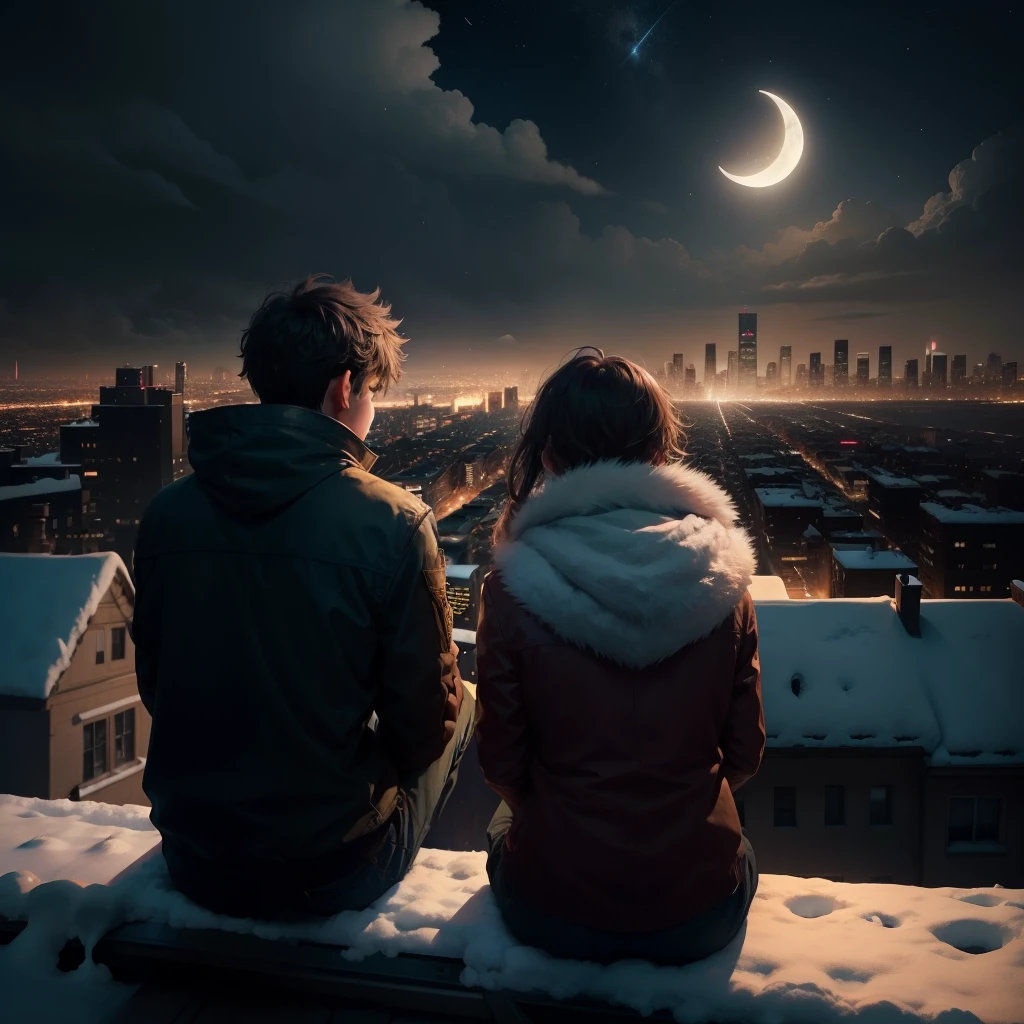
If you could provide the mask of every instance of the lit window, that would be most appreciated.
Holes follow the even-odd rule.
[[[952,797],[949,801],[949,810],[947,834],[947,842],[999,842],[1001,815],[1001,799],[997,797]]]
[[[106,742],[107,720],[103,719],[94,722],[88,723],[83,726],[83,780],[87,781],[105,773],[107,769],[107,757]]]
[[[957,541],[953,544],[955,548],[966,548],[966,541]]]
[[[981,585],[979,589],[983,593],[988,593],[992,591],[991,585]]]
[[[105,636],[105,630],[101,628],[96,632],[95,661],[96,664],[103,664],[105,660],[106,641]]]
[[[871,787],[869,799],[869,825],[892,825],[892,800],[891,795],[892,787],[888,785]]]

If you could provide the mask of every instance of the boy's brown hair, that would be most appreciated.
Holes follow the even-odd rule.
[[[404,340],[395,331],[401,322],[390,318],[390,305],[379,302],[380,289],[368,294],[358,291],[349,279],[338,283],[325,274],[314,274],[287,293],[270,294],[254,314],[241,339],[242,379],[246,379],[261,402],[268,404],[290,404],[320,411],[330,381],[350,369],[354,394],[361,394],[365,385],[383,393],[400,378]]]

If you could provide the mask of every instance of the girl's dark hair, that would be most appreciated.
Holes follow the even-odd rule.
[[[552,462],[562,471],[603,460],[657,464],[682,458],[685,440],[678,415],[669,395],[645,369],[623,357],[605,356],[600,349],[588,347],[581,349],[545,380],[525,415],[520,438],[508,464],[507,479],[509,497],[495,528],[495,541],[505,540],[518,509],[542,480],[544,473],[542,457],[546,447]]]

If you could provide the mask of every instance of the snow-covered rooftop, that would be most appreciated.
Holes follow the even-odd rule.
[[[918,746],[933,756],[933,763],[1024,764],[1024,698],[1020,685],[1020,667],[1024,662],[1024,610],[1011,600],[973,601],[931,600],[921,602],[921,638],[910,637],[888,598],[788,601],[757,601],[764,708],[769,747]]]
[[[56,452],[51,452],[38,456],[29,457],[24,460],[25,464],[30,465],[38,465],[42,466],[61,465],[60,455],[59,451]]]
[[[124,587],[131,593],[133,589],[126,568],[119,555],[110,552],[75,556],[0,553],[0,648],[4,653],[0,660],[0,695],[46,698],[69,665],[79,640],[114,578],[120,574]]]
[[[923,502],[920,507],[925,512],[941,522],[955,524],[968,525],[975,524],[1024,525],[1024,512],[1016,511],[1000,507],[994,508],[985,508],[971,504],[966,504],[958,508],[952,508],[933,502]]]
[[[821,499],[809,496],[802,490],[798,488],[775,487],[766,487],[762,488],[755,488],[755,492],[763,507],[821,507]]]
[[[869,477],[880,485],[891,488],[920,488],[920,484],[912,478],[895,476],[882,471],[876,471],[868,474]]]
[[[765,600],[790,600],[783,578],[773,575],[753,576],[748,589],[754,601]]]
[[[81,481],[77,473],[63,479],[42,478],[28,483],[0,486],[0,501],[4,501],[36,496],[44,496],[50,494],[81,490]]]
[[[949,1022],[1019,1023],[1024,993],[1024,891],[1001,888],[994,873],[991,887],[974,890],[849,883],[763,874],[745,927],[728,947],[704,961],[674,969],[633,960],[609,966],[556,959],[518,943],[506,929],[490,893],[483,854],[422,850],[404,881],[364,912],[346,912],[322,922],[281,925],[215,916],[173,891],[160,855],[124,871],[128,862],[152,849],[158,838],[142,808],[0,797],[0,915],[29,920],[29,927],[0,953],[5,1009],[11,1020],[58,1020],[74,1024],[109,1016],[136,991],[87,960],[74,974],[59,974],[56,955],[70,933],[80,935],[88,950],[104,932],[124,921],[150,921],[254,935],[267,940],[307,940],[345,948],[344,959],[355,962],[375,953],[417,953],[462,961],[462,984],[492,990],[546,993],[562,999],[580,995],[650,1013],[664,1008],[679,1021],[810,1022],[817,1024]],[[114,884],[80,887],[61,879],[106,883]]]
[[[833,559],[845,568],[859,570],[866,569],[891,570],[895,572],[916,571],[916,565],[910,558],[899,552],[890,550],[876,551],[870,547],[854,549],[841,548],[835,547],[833,551]]]

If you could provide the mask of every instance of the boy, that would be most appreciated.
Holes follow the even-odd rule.
[[[389,307],[350,285],[316,276],[264,302],[241,337],[242,372],[262,404],[219,407],[191,415],[189,458],[195,473],[168,486],[150,504],[140,526],[134,564],[137,587],[133,632],[140,697],[154,718],[144,783],[173,883],[188,897],[216,912],[240,916],[286,918],[364,908],[401,879],[455,784],[456,769],[472,733],[473,698],[463,694],[434,516],[423,502],[368,472],[376,458],[363,443],[373,418],[373,396],[399,379],[404,352]]]

